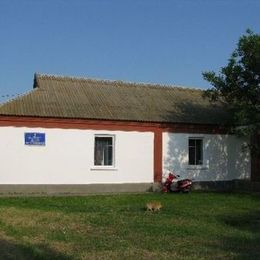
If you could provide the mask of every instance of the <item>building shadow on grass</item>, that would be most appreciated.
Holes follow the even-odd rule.
[[[62,254],[44,245],[25,245],[21,244],[11,241],[3,239],[0,239],[0,259],[10,260],[15,259],[23,260],[46,259],[59,259],[63,260],[67,259],[71,259],[70,257]]]
[[[230,236],[223,236],[219,245],[220,249],[224,250],[230,255],[235,255],[236,258],[241,259],[260,259],[260,210],[256,209],[247,212],[247,213],[231,216],[233,215],[228,215],[219,217],[220,221],[229,227],[233,228],[236,231],[242,231],[241,235],[237,232],[230,232]]]
[[[245,214],[236,215],[232,216],[228,215],[230,216],[223,217],[223,221],[224,223],[237,229],[252,232],[253,234],[257,234],[260,235],[260,210],[256,209],[250,211]]]

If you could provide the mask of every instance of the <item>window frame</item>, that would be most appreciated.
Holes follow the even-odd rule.
[[[202,167],[204,164],[204,149],[203,144],[204,146],[203,137],[189,137],[188,140],[188,164],[189,166],[198,167]],[[194,155],[194,159],[195,163],[193,164],[190,163],[190,149],[191,145],[190,144],[190,140],[194,140],[195,141],[194,150],[195,154]],[[200,154],[201,159],[199,160],[197,160],[197,153],[196,155],[197,149],[196,142],[197,140],[201,141]],[[200,161],[200,163],[197,163],[197,161]]]
[[[109,134],[95,134],[94,137],[94,142],[93,165],[92,169],[115,169],[115,135]],[[110,165],[96,165],[95,162],[96,146],[96,138],[112,138],[112,164]]]

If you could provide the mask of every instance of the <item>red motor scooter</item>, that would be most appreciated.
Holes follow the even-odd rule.
[[[180,176],[175,174],[171,172],[170,172],[164,184],[163,185],[163,192],[182,192],[187,193],[191,191],[192,184],[192,180],[190,179],[186,179],[175,181],[174,180],[179,178]]]

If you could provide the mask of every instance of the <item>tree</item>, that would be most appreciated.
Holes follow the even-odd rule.
[[[212,88],[205,91],[204,95],[213,101],[219,101],[226,103],[232,114],[234,130],[235,133],[241,136],[250,136],[258,134],[259,136],[260,116],[260,34],[257,34],[248,29],[245,35],[241,36],[238,42],[237,47],[228,61],[227,66],[221,68],[220,72],[218,75],[214,72],[202,72],[204,79],[211,83]],[[255,152],[259,153],[259,145],[251,143],[249,146]]]

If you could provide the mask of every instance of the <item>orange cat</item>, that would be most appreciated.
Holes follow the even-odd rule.
[[[156,211],[161,211],[159,210],[163,207],[162,206],[161,202],[155,201],[151,201],[153,202],[148,202],[146,205],[146,209],[147,211],[151,211],[155,212]]]

